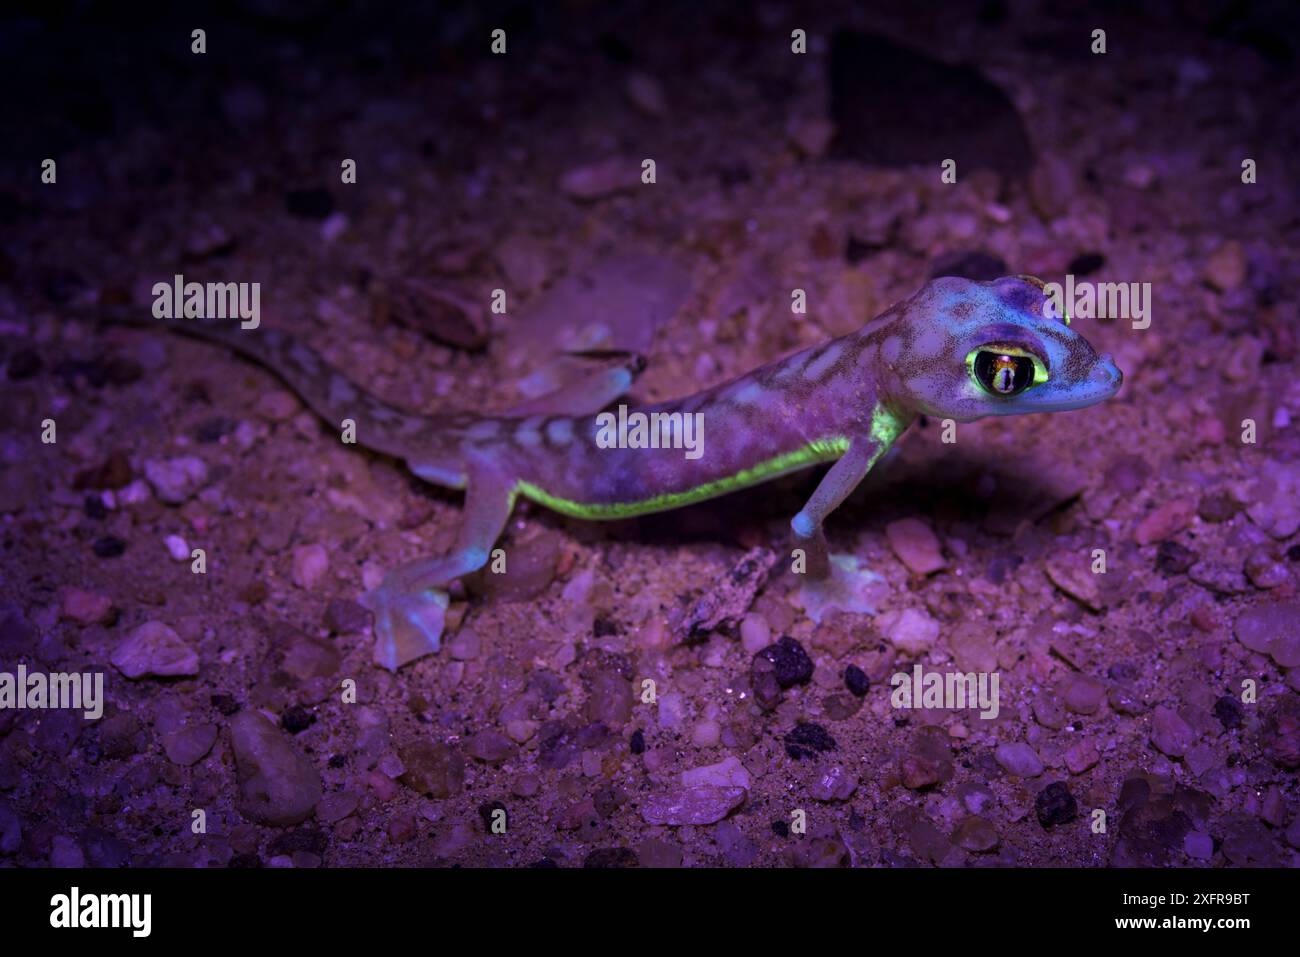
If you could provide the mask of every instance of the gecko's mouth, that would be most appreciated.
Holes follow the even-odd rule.
[[[1106,400],[1117,394],[1123,384],[1123,373],[1109,355],[1101,355],[1094,364],[1086,379],[1062,389],[1054,395],[1051,386],[1041,387],[1044,391],[1038,395],[1029,394],[1021,400],[1029,407],[1023,411],[1046,412],[1067,411],[1084,408]]]

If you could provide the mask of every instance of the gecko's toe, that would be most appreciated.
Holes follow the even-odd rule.
[[[882,578],[868,569],[862,560],[851,554],[838,554],[830,557],[831,575],[822,579],[805,579],[793,595],[795,602],[801,606],[810,619],[819,624],[834,610],[864,614],[875,614],[875,603],[880,599]]]
[[[376,640],[374,659],[379,666],[394,671],[409,662],[439,650],[449,599],[445,592],[432,589],[414,593],[401,590],[388,583],[362,596],[361,603],[375,613],[374,629]]]

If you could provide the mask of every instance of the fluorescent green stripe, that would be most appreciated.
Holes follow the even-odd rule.
[[[521,481],[516,487],[517,492],[534,501],[560,513],[585,519],[612,520],[678,508],[758,483],[785,473],[842,456],[850,444],[847,437],[834,437],[811,443],[798,450],[771,459],[727,477],[681,492],[662,495],[636,502],[614,503],[583,503],[555,496],[536,485]]]

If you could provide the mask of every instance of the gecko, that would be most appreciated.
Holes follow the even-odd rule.
[[[678,508],[816,466],[833,462],[790,524],[793,543],[806,557],[806,577],[816,582],[844,572],[829,553],[822,525],[918,416],[968,423],[983,417],[1078,410],[1116,395],[1124,378],[1110,355],[1102,355],[1059,314],[1040,279],[1016,275],[982,283],[957,277],[937,278],[850,334],[815,345],[690,396],[641,408],[645,414],[702,415],[709,439],[694,459],[673,448],[607,447],[599,414],[628,391],[645,361],[631,354],[607,354],[598,366],[557,391],[498,414],[418,415],[393,406],[358,387],[307,344],[273,328],[239,329],[187,320],[168,324],[179,332],[222,343],[271,370],[331,427],[353,419],[357,444],[400,460],[425,482],[465,492],[461,522],[451,551],[394,568],[359,600],[374,613],[374,662],[390,672],[440,649],[451,583],[484,567],[520,496],[562,514],[588,520],[616,520]]]

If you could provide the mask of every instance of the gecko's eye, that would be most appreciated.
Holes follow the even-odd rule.
[[[977,350],[972,356],[971,369],[973,377],[985,391],[998,396],[1012,396],[1020,393],[1037,382],[1045,379],[1045,374],[1040,376],[1041,363],[1036,363],[1034,357],[1019,352],[1003,351],[995,347]]]

